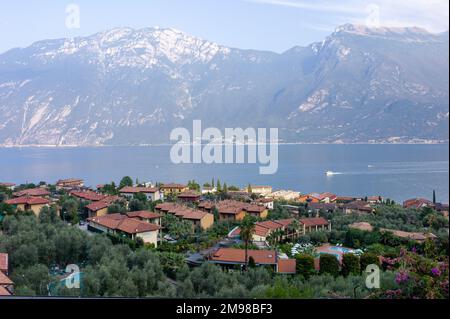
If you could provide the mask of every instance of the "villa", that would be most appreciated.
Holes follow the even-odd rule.
[[[88,201],[92,202],[99,201],[105,198],[107,196],[91,191],[87,190],[89,191],[73,191],[69,193],[70,195],[79,199]]]
[[[23,196],[21,197],[10,199],[5,201],[5,203],[11,205],[16,209],[24,211],[31,211],[37,216],[39,216],[40,212],[40,210],[44,207],[48,207],[50,203],[48,199],[40,197]]]
[[[129,218],[128,216],[119,214],[112,214],[98,217],[92,217],[87,219],[88,223],[88,230],[95,232],[99,232],[119,235],[121,236],[125,236],[130,239],[134,240],[138,238],[141,238],[145,244],[152,244],[157,247],[161,226],[155,224],[149,223],[133,218]]]
[[[62,189],[67,190],[79,189],[83,187],[84,185],[84,181],[81,179],[77,179],[72,178],[68,179],[58,180],[56,183],[56,189],[58,190]]]
[[[272,268],[276,273],[294,274],[296,271],[296,263],[295,259],[286,259],[280,258],[280,255],[276,251],[268,250],[248,250],[247,255],[248,261],[251,257],[254,261],[256,266],[264,266]],[[225,248],[219,248],[218,250],[212,253],[208,258],[208,262],[216,264],[226,269],[241,268],[245,265],[245,249]]]
[[[266,195],[266,197],[275,199],[280,200],[285,200],[289,201],[292,200],[296,200],[299,198],[300,194],[301,193],[289,190],[279,190]]]
[[[164,200],[164,196],[163,192],[156,188],[148,187],[125,187],[119,190],[120,195],[127,198],[127,199],[131,199],[134,195],[139,193],[144,194],[147,198],[147,200],[151,201]]]
[[[266,207],[268,209],[273,209],[274,207],[274,200],[271,198],[261,198],[254,201],[254,203],[258,205],[262,205]]]
[[[187,185],[172,183],[168,183],[170,184],[164,184],[160,186],[160,190],[165,194],[163,195],[176,194],[182,193],[189,190],[188,186]]]
[[[269,194],[272,193],[272,187],[270,186],[257,186],[251,185],[251,193],[256,194],[262,195],[264,196]]]
[[[15,183],[4,182],[0,182],[0,187],[3,187],[10,190],[15,190],[13,189],[17,186],[16,185]]]
[[[43,188],[30,188],[32,189],[27,189],[23,190],[13,193],[13,196],[16,197],[22,197],[26,196],[33,197],[48,197],[51,193],[47,190]]]
[[[209,229],[213,225],[214,221],[214,215],[205,211],[190,208],[184,205],[173,203],[168,202],[160,204],[155,207],[155,211],[162,214],[170,214],[175,216],[181,219],[186,220],[191,222],[193,227],[199,227],[203,230]]]
[[[161,215],[153,212],[147,211],[133,211],[135,212],[130,212],[125,214],[130,218],[132,218],[140,220],[145,222],[154,224],[159,225],[161,225]]]
[[[270,239],[276,242],[289,239],[292,240],[308,233],[320,231],[331,231],[331,223],[325,219],[320,217],[315,218],[306,218],[296,219],[292,218],[290,219],[256,222],[254,233],[252,239],[253,242],[268,242]],[[228,234],[228,238],[235,238],[240,236],[240,228],[237,227]]]
[[[177,195],[177,199],[182,202],[191,203],[195,203],[200,201],[201,196],[202,195],[198,193],[193,191],[186,191]]]
[[[14,289],[14,284],[12,280],[8,277],[9,271],[8,254],[6,253],[0,253],[0,297],[5,296],[9,296],[13,295]]]

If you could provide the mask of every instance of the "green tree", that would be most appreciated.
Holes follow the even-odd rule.
[[[250,215],[246,215],[243,220],[240,227],[240,237],[244,242],[245,248],[245,261],[244,259],[245,268],[243,269],[247,270],[248,266],[248,245],[251,240],[252,242],[254,231],[255,233],[255,223],[254,219]]]
[[[320,257],[319,261],[320,267],[320,274],[323,274],[327,273],[336,276],[339,274],[339,262],[335,255],[329,254],[321,254]]]
[[[127,176],[126,176],[122,178],[119,184],[119,189],[121,189],[128,186],[128,187],[132,187],[133,185],[133,181],[131,177]]]
[[[364,272],[366,269],[368,265],[372,265],[373,264],[379,266],[380,266],[380,260],[378,256],[376,254],[372,253],[365,253],[360,256],[360,267],[362,272]]]
[[[254,259],[251,255],[249,258],[248,265],[249,269],[257,267],[256,266],[256,264]]]
[[[296,265],[297,273],[300,274],[307,279],[311,276],[315,274],[315,267],[314,260],[313,256],[306,254],[299,254],[295,256],[296,260]]]
[[[356,275],[357,275],[361,273],[359,257],[354,254],[344,254],[342,258],[342,269],[341,271],[342,275],[347,276],[351,274]]]

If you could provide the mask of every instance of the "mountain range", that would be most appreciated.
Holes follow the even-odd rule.
[[[305,143],[449,143],[449,32],[434,34],[420,28],[375,28],[348,24],[339,27],[324,40],[305,47],[298,46],[282,53],[232,48],[195,37],[171,28],[147,28],[143,29],[119,28],[84,37],[39,41],[26,48],[15,48],[0,55],[0,146],[37,145],[73,146],[140,145],[168,143],[171,130],[176,127],[191,128],[193,119],[201,119],[204,127],[230,128],[241,127],[278,127],[281,142]]]

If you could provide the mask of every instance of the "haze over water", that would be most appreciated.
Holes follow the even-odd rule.
[[[348,196],[363,196],[379,195],[399,201],[414,197],[425,197],[431,199],[433,188],[437,193],[437,200],[448,203],[449,195],[449,145],[279,145],[279,169],[275,175],[259,175],[259,164],[172,164],[170,160],[170,146],[134,147],[70,148],[0,148],[0,182],[13,182],[18,183],[46,181],[52,183],[61,178],[75,177],[84,179],[86,185],[94,187],[98,184],[114,181],[118,183],[123,176],[128,175],[141,181],[162,182],[178,182],[183,183],[193,179],[200,183],[210,182],[213,177],[230,185],[245,186],[249,184],[269,184],[275,189],[291,189],[304,193],[325,191]],[[327,170],[336,173],[331,176],[326,175]]]

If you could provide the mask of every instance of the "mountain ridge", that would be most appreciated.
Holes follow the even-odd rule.
[[[340,27],[324,40],[305,47],[294,47],[282,53],[231,48],[191,36],[174,28],[120,28],[99,32],[87,37],[38,41],[28,47],[12,49],[0,55],[0,112],[5,115],[0,121],[0,145],[73,145],[84,146],[107,145],[141,145],[167,142],[171,129],[178,126],[191,127],[192,119],[202,119],[205,125],[217,127],[279,127],[282,142],[319,143],[339,143],[448,142],[448,33],[434,34],[415,28],[404,28],[392,33],[392,28],[370,29],[378,36],[366,35],[369,29],[348,24]],[[385,41],[390,43],[387,53]]]

